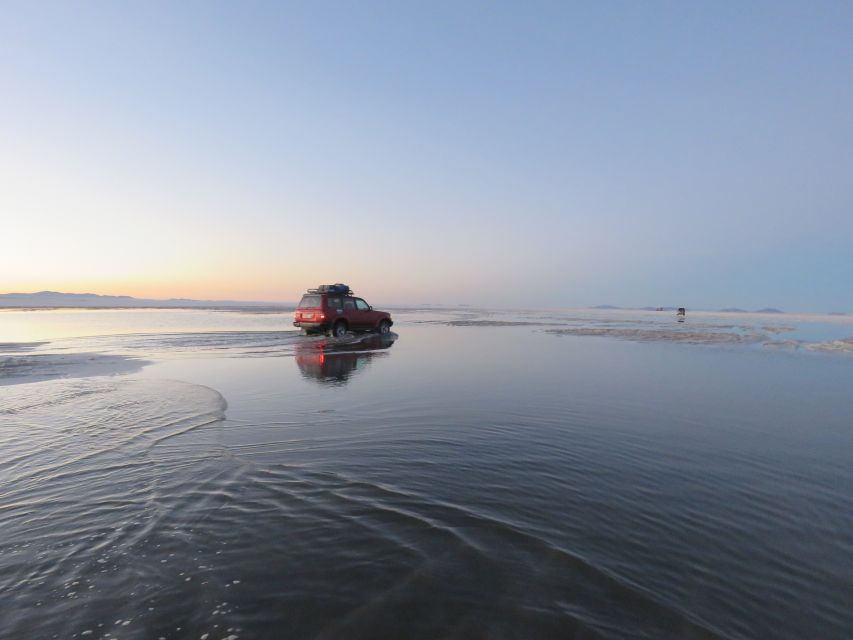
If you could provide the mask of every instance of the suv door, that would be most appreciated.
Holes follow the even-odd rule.
[[[373,314],[369,305],[362,298],[355,298],[354,325],[361,329],[368,329],[373,327]]]
[[[350,329],[358,328],[358,315],[359,313],[356,309],[355,299],[351,297],[347,296],[343,298],[343,316],[348,322]]]
[[[343,317],[344,311],[343,312],[342,296],[327,295],[326,298],[326,308],[325,313],[327,326],[331,327],[338,318]]]

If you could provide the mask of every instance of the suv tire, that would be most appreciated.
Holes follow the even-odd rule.
[[[390,333],[391,323],[387,320],[381,320],[378,326],[377,332],[381,335],[386,335]]]
[[[339,320],[332,326],[332,337],[342,337],[346,335],[347,331],[347,324],[344,320]]]

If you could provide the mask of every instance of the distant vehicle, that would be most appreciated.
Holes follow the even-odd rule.
[[[386,336],[390,331],[393,322],[389,313],[373,309],[364,299],[353,296],[349,286],[342,284],[322,285],[315,289],[309,289],[303,296],[296,310],[293,324],[307,334],[321,333],[341,338],[349,331],[373,331]]]

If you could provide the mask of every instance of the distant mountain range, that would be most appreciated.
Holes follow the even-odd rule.
[[[199,300],[176,298],[164,300],[135,298],[130,296],[115,296],[86,293],[78,294],[47,291],[32,293],[16,293],[0,294],[0,307],[37,308],[251,308],[255,309],[264,308],[278,309],[283,308],[293,308],[294,304],[270,302],[255,302],[223,300]]]
[[[753,313],[776,314],[782,314],[786,312],[776,308],[764,308],[760,309],[750,312],[750,311],[738,308],[725,308],[720,310],[720,312],[731,313]]]

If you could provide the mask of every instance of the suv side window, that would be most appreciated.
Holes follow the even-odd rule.
[[[355,300],[356,306],[356,308],[361,311],[368,311],[370,310],[370,306],[362,299],[357,299]]]
[[[343,305],[344,310],[354,310],[355,308],[355,303],[353,299],[348,297],[344,298]]]
[[[327,299],[327,307],[335,309],[340,309],[342,306],[342,302],[340,297],[336,297],[328,296]]]

